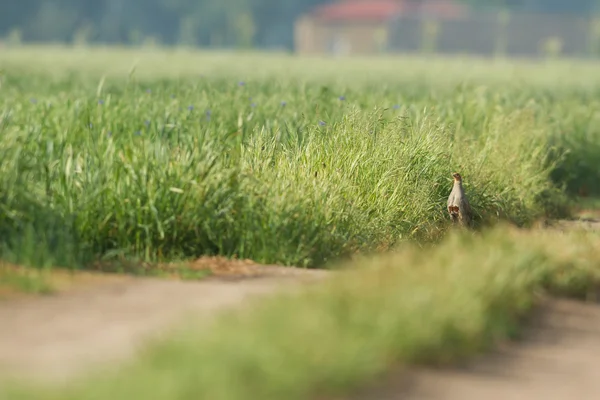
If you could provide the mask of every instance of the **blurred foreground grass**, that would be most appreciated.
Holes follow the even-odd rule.
[[[600,254],[597,250],[600,234],[587,232],[527,231],[501,226],[478,235],[467,233],[453,233],[440,244],[426,249],[410,245],[390,254],[356,260],[331,280],[293,294],[284,294],[255,302],[252,308],[234,311],[220,317],[212,329],[201,329],[190,323],[172,338],[152,345],[134,362],[100,376],[96,375],[63,388],[6,388],[3,395],[13,400],[28,399],[182,399],[240,400],[245,399],[309,399],[319,395],[343,394],[368,382],[392,366],[420,363],[435,364],[452,362],[489,348],[499,341],[518,335],[518,323],[544,294],[572,296],[582,298],[595,293],[600,282]]]

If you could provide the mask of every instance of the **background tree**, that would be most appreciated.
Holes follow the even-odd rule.
[[[336,0],[18,0],[0,0],[0,38],[7,38],[15,33],[25,41],[41,41],[119,43],[135,43],[150,37],[168,45],[179,44],[200,46],[246,47],[251,46],[289,48],[293,47],[294,20],[317,5],[330,3]],[[474,7],[497,7],[518,10],[538,10],[551,12],[588,13],[599,6],[600,0],[460,0]]]

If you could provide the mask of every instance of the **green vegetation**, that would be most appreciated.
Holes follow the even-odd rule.
[[[306,399],[348,392],[387,371],[390,366],[424,363],[449,363],[468,356],[516,335],[519,321],[545,292],[582,298],[594,293],[600,281],[600,255],[597,250],[598,234],[543,232],[531,232],[500,227],[480,235],[468,233],[453,234],[426,253],[416,246],[407,246],[398,252],[353,262],[354,268],[324,283],[293,294],[285,294],[257,301],[251,309],[240,310],[220,317],[213,329],[198,329],[192,324],[167,341],[153,346],[132,363],[109,373],[90,375],[89,379],[61,388],[5,391],[7,399],[25,399],[189,399],[203,398],[218,400],[255,399]]]
[[[44,271],[26,268],[18,268],[0,264],[0,300],[10,296],[15,292],[20,293],[45,294],[49,294],[53,292],[54,288]]]
[[[1,388],[0,398],[27,399],[159,398],[233,400],[247,397],[301,399],[348,391],[399,364],[452,362],[518,334],[518,321],[534,306],[539,294],[548,293],[584,297],[593,294],[600,280],[598,233],[525,231],[491,224],[504,220],[525,227],[541,217],[561,217],[576,194],[600,194],[598,160],[600,152],[600,76],[595,63],[552,61],[545,64],[458,59],[300,59],[279,55],[203,54],[173,51],[80,50],[27,48],[2,51],[0,66],[0,258],[18,265],[87,267],[153,274],[173,273],[195,280],[208,272],[187,270],[183,261],[164,271],[152,265],[206,255],[238,256],[259,262],[314,267],[355,267],[320,286],[258,302],[255,308],[222,316],[211,331],[188,326],[177,335],[148,349],[140,358],[124,368],[67,388]],[[449,232],[445,204],[454,170],[461,172],[482,232]],[[343,256],[389,249],[388,254],[342,263]],[[11,286],[21,285],[13,271],[0,277]]]
[[[0,58],[3,71],[0,101],[0,256],[16,263],[76,267],[100,260],[133,259],[164,261],[216,254],[252,259],[258,262],[317,267],[355,252],[387,249],[405,240],[437,241],[446,230],[445,200],[450,189],[452,170],[461,171],[480,226],[501,218],[524,225],[543,215],[555,216],[563,212],[566,190],[573,192],[585,184],[589,192],[598,192],[599,116],[600,82],[595,64],[554,61],[541,66],[536,64],[444,59],[406,59],[354,60],[300,59],[278,55],[199,54],[173,51],[127,52],[116,49],[67,50],[59,48],[28,48],[4,50]]]

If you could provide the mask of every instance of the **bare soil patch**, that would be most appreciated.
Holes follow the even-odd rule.
[[[398,372],[387,377],[386,381],[358,393],[349,399],[390,400],[530,400],[534,399],[555,400],[569,400],[574,399],[591,400],[600,399],[600,370],[597,356],[600,352],[600,305],[567,300],[553,300],[546,302],[526,328],[523,341],[509,344],[462,367],[438,369],[432,368]]]
[[[308,270],[271,266],[261,266],[247,262],[227,262],[217,258],[196,261],[197,268],[209,268],[213,274],[210,278],[197,281],[183,281],[176,279],[143,278],[125,275],[92,273],[66,274],[65,284],[57,293],[47,296],[17,296],[0,304],[0,377],[17,378],[36,378],[53,381],[66,380],[87,367],[115,362],[130,357],[149,339],[166,332],[188,313],[208,317],[217,311],[247,303],[250,297],[291,289],[299,284],[307,284],[324,278],[328,271]]]

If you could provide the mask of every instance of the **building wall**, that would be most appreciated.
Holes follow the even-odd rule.
[[[454,20],[430,19],[423,17],[401,17],[384,24],[361,24],[353,23],[339,24],[321,23],[306,16],[297,26],[296,49],[298,53],[318,53],[322,54],[340,52],[350,54],[371,54],[380,52],[384,48],[390,52],[416,52],[429,51],[448,54],[469,54],[489,56],[499,54],[510,56],[540,56],[552,54],[567,56],[577,56],[600,55],[600,22],[591,18],[570,15],[532,14],[519,14],[511,15],[495,13],[480,13]]]
[[[387,23],[321,23],[310,18],[305,17],[297,21],[295,35],[295,42],[296,52],[302,54],[373,54],[380,53],[386,49],[388,38],[388,33],[389,27]]]

